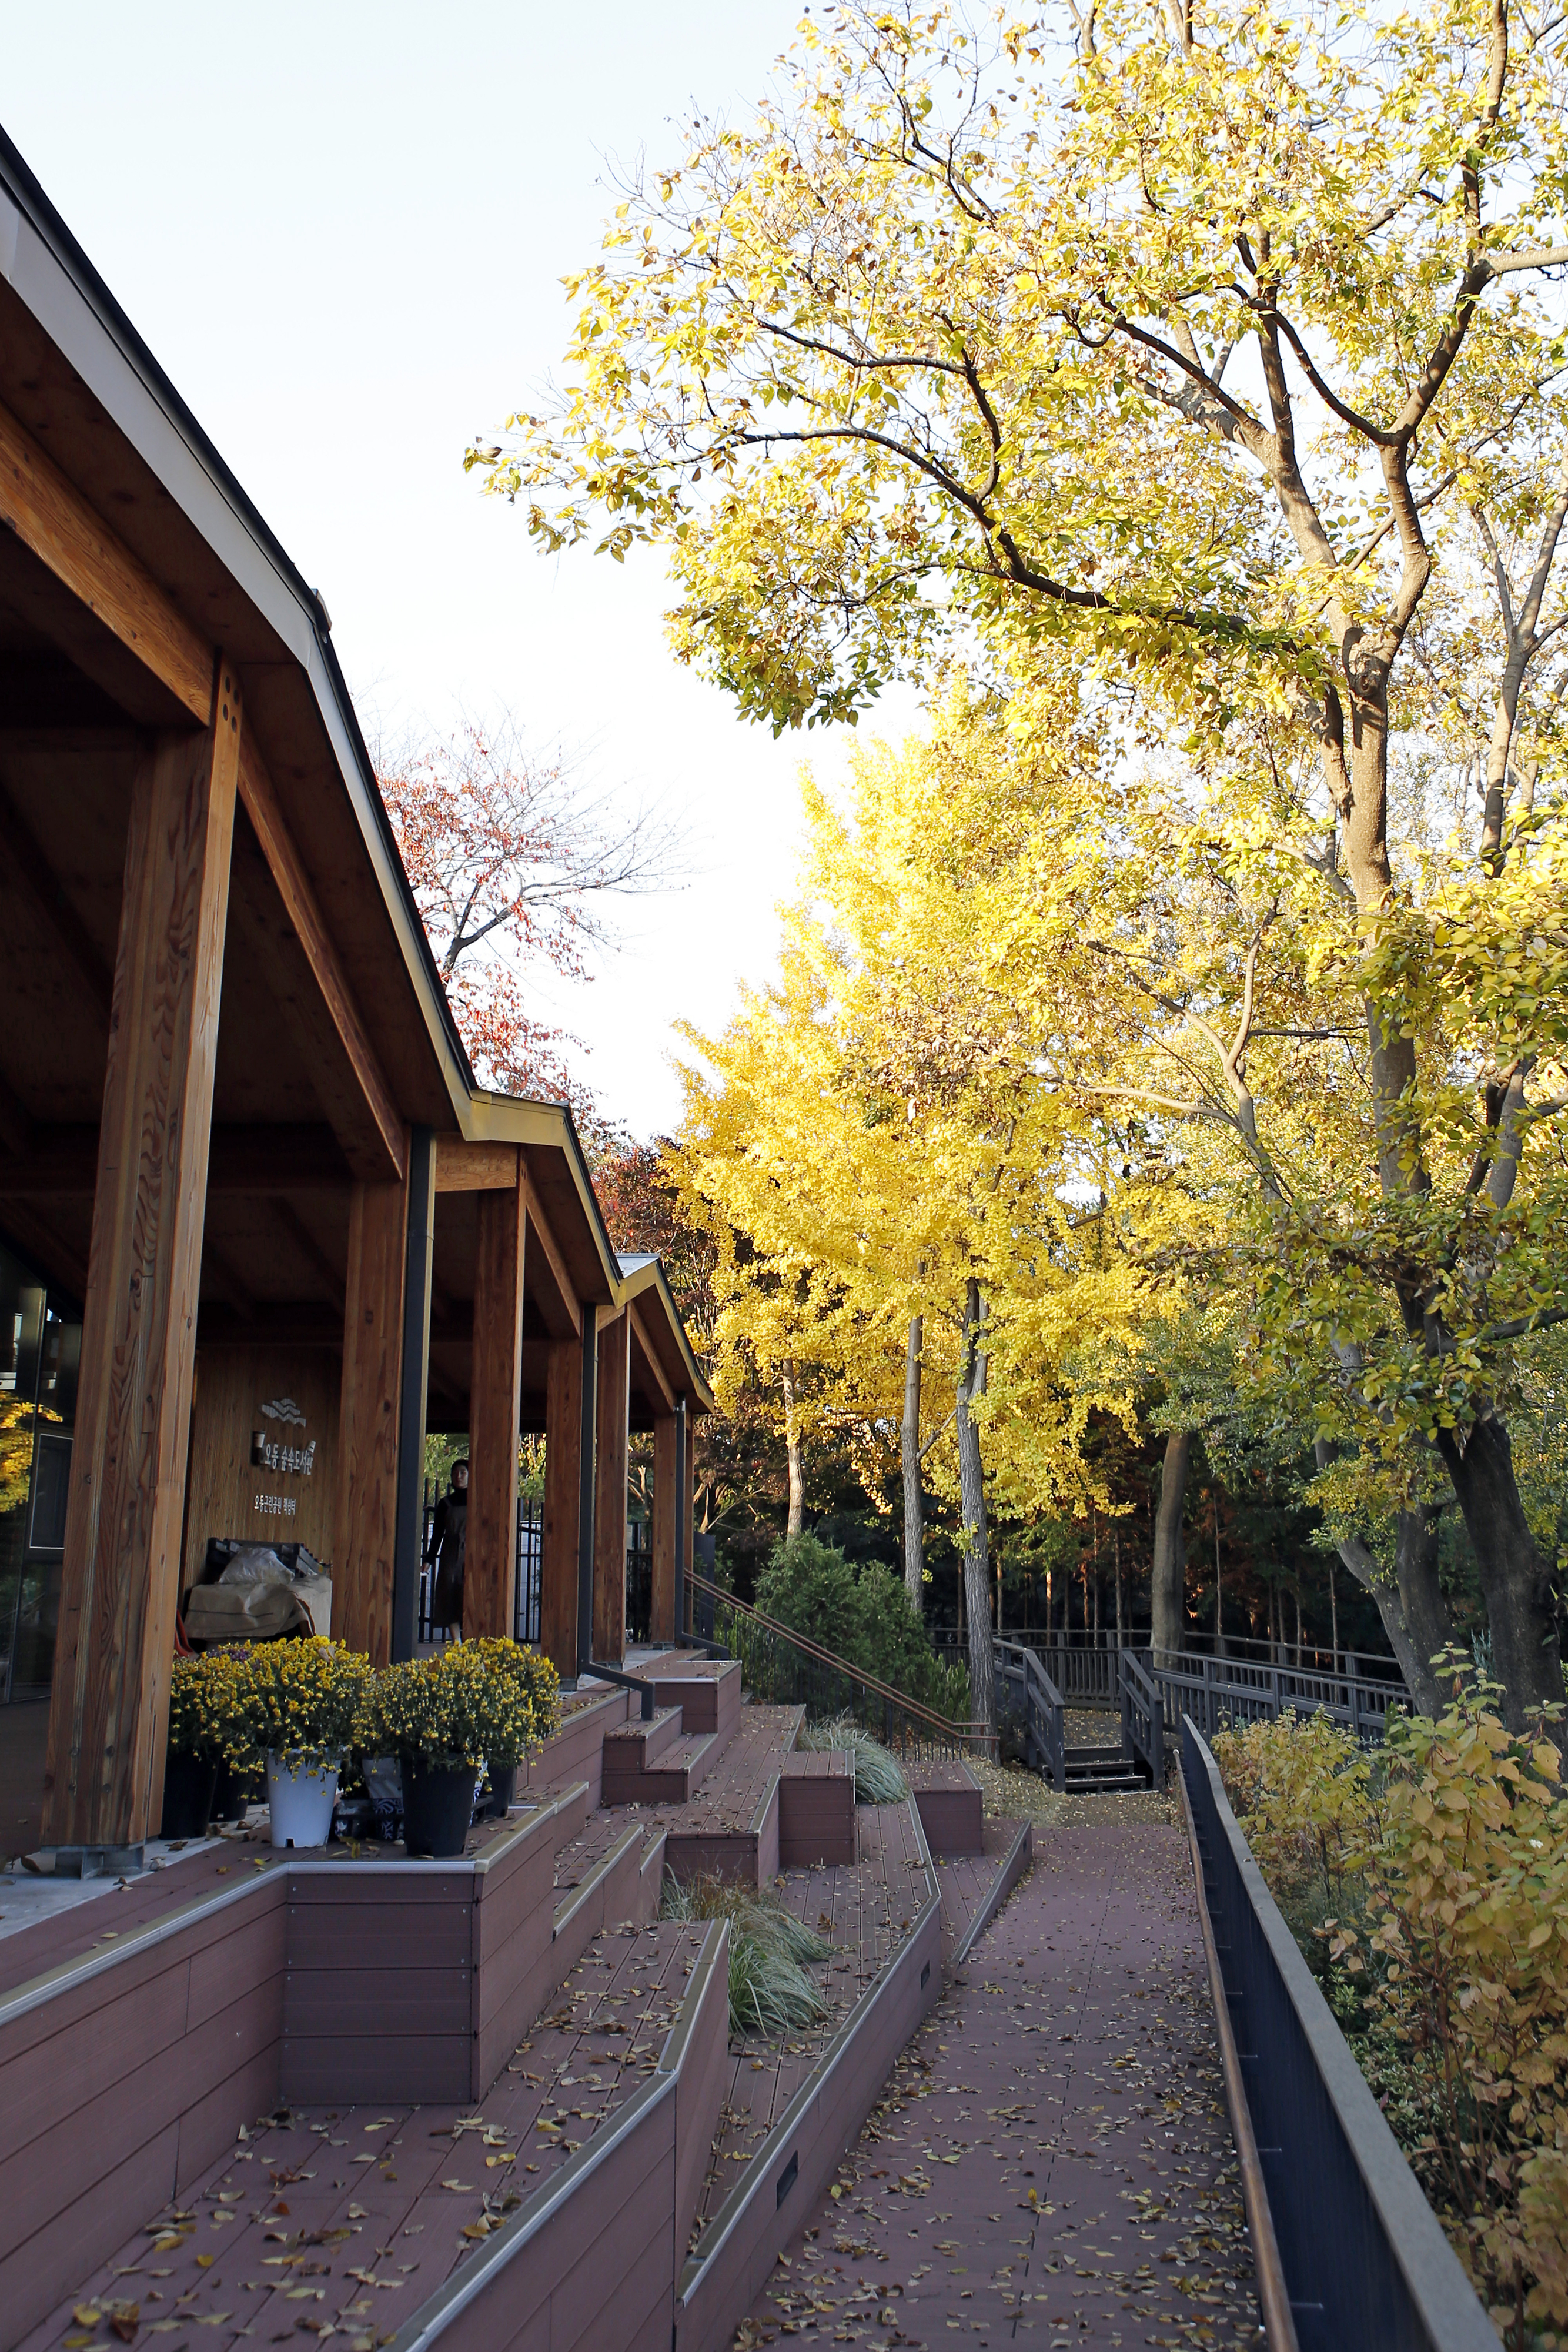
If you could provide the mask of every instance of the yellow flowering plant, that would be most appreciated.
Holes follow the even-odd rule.
[[[240,1667],[236,1714],[242,1739],[235,1760],[255,1765],[269,1754],[287,1759],[295,1769],[321,1773],[339,1768],[347,1750],[361,1744],[375,1675],[369,1658],[320,1637],[256,1643]]]
[[[222,1648],[193,1655],[177,1656],[172,1660],[167,1744],[171,1753],[233,1762],[245,1761],[248,1752],[243,1693],[245,1650]]]
[[[508,1682],[528,1702],[531,1720],[526,1744],[515,1753],[501,1753],[504,1738],[486,1752],[488,1761],[505,1768],[522,1764],[528,1752],[554,1734],[560,1725],[560,1676],[552,1660],[544,1653],[507,1638],[486,1636],[463,1643],[462,1648],[477,1654],[490,1672]]]
[[[527,1677],[500,1664],[493,1654],[517,1645],[499,1643],[467,1642],[450,1645],[430,1656],[393,1664],[376,1678],[371,1738],[379,1752],[420,1758],[435,1766],[486,1763],[504,1769],[521,1763],[542,1737],[536,1727],[535,1700]]]

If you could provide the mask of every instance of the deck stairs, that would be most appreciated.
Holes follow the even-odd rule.
[[[584,1678],[507,1819],[476,1825],[462,1868],[513,1873],[478,1884],[432,2051],[467,2069],[448,2011],[473,2017],[473,2081],[399,2074],[425,1996],[410,1996],[402,1921],[436,1916],[465,1920],[453,1875],[388,1849],[355,1853],[350,1923],[362,1982],[396,1981],[404,2044],[380,2040],[340,1997],[362,2074],[335,2091],[320,2074],[288,2074],[292,1951],[265,1990],[283,2017],[275,2091],[264,2095],[266,2055],[206,2091],[172,2132],[80,2096],[57,2128],[73,2169],[60,2220],[0,2222],[0,2351],[56,2352],[74,2311],[123,2306],[129,2288],[204,2334],[202,2352],[243,2352],[239,2339],[303,2327],[342,2336],[345,2352],[482,2352],[523,2335],[557,2347],[723,2352],[803,2210],[823,2189],[953,1965],[1030,1863],[1028,1825],[979,1823],[979,1792],[961,1765],[937,1767],[904,1804],[857,1807],[848,1759],[798,1748],[803,1709],[751,1703],[737,1663],[675,1652],[645,1662],[654,1712],[643,1721],[636,1692]],[[820,1965],[824,2022],[776,2046],[730,2038],[727,1925],[660,1918],[665,1874],[771,1884],[832,1948]],[[267,1849],[258,1822],[248,1845],[208,1847],[106,1901],[143,1930],[161,1899],[185,1937],[204,1902],[231,1922],[278,1881],[268,1954],[308,1916],[324,1953],[325,1882]],[[80,2015],[72,1967],[102,1973],[106,1938],[65,1930],[47,1950],[0,1940],[0,2103],[5,2099],[6,1995],[28,2000],[27,2036],[42,2034],[56,1980]],[[79,2166],[102,2168],[141,2129],[144,2141],[96,2191]],[[331,2068],[340,2052],[318,2027],[313,2064]]]
[[[1065,1788],[1068,1794],[1094,1794],[1140,1791],[1149,1787],[1148,1774],[1139,1759],[1126,1753],[1120,1742],[1114,1745],[1086,1744],[1068,1745],[1064,1748]]]

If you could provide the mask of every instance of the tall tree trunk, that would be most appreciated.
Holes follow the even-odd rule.
[[[803,1456],[796,1412],[795,1369],[793,1359],[786,1359],[782,1377],[785,1407],[788,1479],[787,1538],[793,1538],[802,1533],[804,1492]]]
[[[1477,1559],[1492,1638],[1493,1674],[1504,1687],[1503,1717],[1511,1730],[1522,1731],[1542,1706],[1563,1701],[1563,1676],[1559,1647],[1559,1620],[1550,1571],[1536,1545],[1522,1507],[1507,1430],[1500,1420],[1481,1419],[1462,1433],[1439,1431],[1437,1441],[1458,1496]],[[1564,1731],[1560,1721],[1551,1733],[1562,1744]]]
[[[1191,1432],[1172,1432],[1167,1437],[1155,1522],[1151,1598],[1151,1641],[1155,1666],[1173,1660],[1182,1645],[1185,1624],[1185,1550],[1183,1516],[1192,1440]]]
[[[919,1439],[921,1398],[923,1318],[918,1314],[910,1319],[907,1341],[904,1411],[901,1431],[904,1501],[904,1548],[906,1592],[913,1611],[923,1615],[923,1505]]]
[[[1115,1595],[1116,1645],[1119,1652],[1124,1643],[1123,1573],[1119,1548],[1119,1527],[1113,1527],[1113,1552]]]
[[[1353,1535],[1337,1545],[1339,1558],[1357,1582],[1372,1595],[1416,1710],[1428,1717],[1440,1713],[1444,1695],[1430,1661],[1453,1639],[1452,1618],[1438,1577],[1439,1513],[1435,1503],[1397,1513],[1396,1520],[1395,1578],[1390,1580],[1366,1545]],[[1320,1469],[1330,1459],[1327,1443],[1318,1439],[1313,1449]]]
[[[1216,1585],[1214,1633],[1216,1656],[1225,1655],[1224,1645],[1223,1603],[1218,1497],[1217,1489],[1215,1498],[1215,1554]]]
[[[963,1522],[964,1578],[967,1619],[972,1712],[990,1731],[995,1731],[994,1663],[988,1570],[988,1529],[979,1433],[970,1409],[986,1389],[987,1359],[980,1340],[983,1309],[977,1281],[971,1276],[966,1287],[963,1343],[955,1400]]]

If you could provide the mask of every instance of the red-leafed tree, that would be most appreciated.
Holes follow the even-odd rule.
[[[566,1051],[580,1043],[570,1031],[542,1016],[529,979],[546,971],[572,983],[588,982],[587,951],[612,943],[604,904],[609,898],[667,884],[674,877],[674,836],[668,822],[645,808],[625,817],[607,794],[585,794],[569,764],[530,754],[509,722],[491,730],[468,722],[451,735],[390,754],[378,762],[380,784],[422,919],[476,1076],[501,1093],[567,1101],[591,1126],[598,1124],[591,1096],[568,1067]]]

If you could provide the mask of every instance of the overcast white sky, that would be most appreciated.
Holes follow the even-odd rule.
[[[623,950],[585,991],[549,983],[549,1008],[591,1044],[586,1072],[609,1111],[645,1136],[673,1122],[680,1097],[666,1059],[674,1018],[721,1024],[740,976],[763,978],[777,947],[772,908],[792,882],[800,760],[839,773],[848,744],[821,735],[781,741],[737,721],[726,698],[677,667],[664,646],[656,565],[536,557],[516,513],[481,497],[460,466],[468,436],[495,427],[559,364],[568,319],[559,277],[593,255],[609,209],[603,159],[674,152],[673,118],[693,101],[734,111],[761,91],[800,14],[800,0],[600,0],[597,6],[278,0],[242,8],[76,0],[67,8],[6,13],[4,122],[56,204],[306,576],[321,587],[367,735],[510,708],[532,741],[583,748],[595,783],[660,794],[688,813],[693,881],[683,892],[626,906]]]

